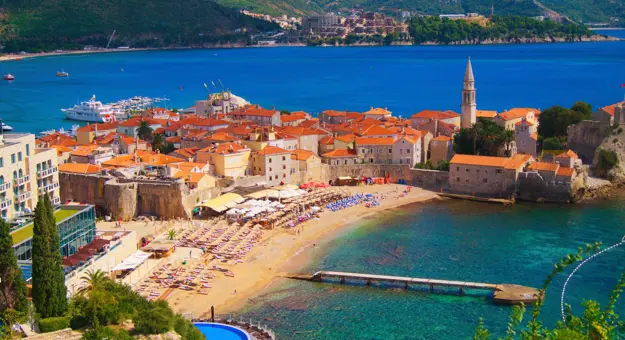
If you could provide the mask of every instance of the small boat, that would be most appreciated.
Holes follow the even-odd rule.
[[[3,79],[9,81],[11,81],[15,79],[15,77],[11,74],[7,74],[3,76]]]
[[[6,123],[1,123],[1,127],[3,132],[8,131],[12,131],[13,129],[14,128],[10,126],[5,124]]]
[[[69,77],[69,74],[67,72],[63,71],[57,71],[56,76],[59,77]]]

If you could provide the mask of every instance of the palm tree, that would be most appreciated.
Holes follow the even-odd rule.
[[[164,135],[160,134],[161,133],[157,133],[152,135],[152,147],[153,151],[160,150],[165,144],[165,139]]]
[[[172,229],[171,229],[167,232],[168,236],[168,239],[171,240],[175,240],[177,235],[177,234],[176,230]]]
[[[150,127],[148,122],[144,120],[140,121],[140,125],[137,130],[137,136],[141,139],[148,141],[150,141],[152,138],[153,129]]]
[[[502,146],[504,151],[505,155],[509,157],[510,155],[511,144],[513,140],[514,142],[514,131],[510,130],[504,130],[498,137],[498,145]]]
[[[82,277],[81,280],[83,282],[83,286],[78,289],[77,294],[84,295],[100,286],[109,279],[106,273],[100,270],[92,271],[94,270],[88,270],[85,277]]]

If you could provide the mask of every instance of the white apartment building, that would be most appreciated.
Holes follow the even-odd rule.
[[[54,206],[60,203],[57,154],[55,149],[35,149],[35,135],[24,133],[0,134],[0,214],[5,220],[10,220],[25,212],[33,211],[40,197],[48,193]]]

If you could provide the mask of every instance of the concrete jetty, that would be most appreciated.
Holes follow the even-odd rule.
[[[406,289],[414,285],[428,286],[431,293],[433,293],[435,287],[453,287],[458,288],[459,294],[462,295],[465,289],[489,290],[494,292],[493,302],[497,304],[504,304],[511,305],[523,303],[530,304],[537,300],[539,295],[539,290],[531,287],[511,284],[497,284],[473,282],[443,280],[423,278],[416,278],[382,275],[355,273],[327,271],[320,271],[311,275],[307,274],[289,274],[285,276],[287,278],[317,282],[321,282],[325,279],[338,279],[341,284],[351,281],[363,281],[370,286],[373,282],[397,284],[403,285]]]

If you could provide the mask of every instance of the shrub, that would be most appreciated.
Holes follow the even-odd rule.
[[[50,317],[52,318],[47,318],[39,320],[39,328],[42,333],[46,333],[64,329],[69,327],[69,319],[65,317]]]
[[[551,138],[546,138],[543,143],[543,150],[560,150],[562,149],[562,145],[559,139],[555,137],[549,137]]]
[[[176,315],[174,319],[174,330],[181,336],[183,340],[204,340],[205,338],[203,334],[189,321],[185,319],[180,315]]]
[[[157,301],[155,302],[150,302],[148,306],[139,310],[137,314],[133,319],[135,326],[135,331],[139,334],[149,335],[150,334],[162,334],[167,332],[173,328],[174,314],[173,312],[165,301]]]
[[[618,139],[616,138],[611,141],[615,144],[618,142]]]
[[[437,167],[436,169],[440,171],[449,171],[450,163],[449,161],[444,160],[440,160],[437,165]]]
[[[623,132],[623,128],[619,127],[617,131],[617,134],[621,134]]]
[[[84,334],[82,339],[89,340],[113,339],[118,340],[131,340],[134,338],[126,330],[122,329],[118,332],[111,328],[107,327],[98,327],[90,329]]]
[[[69,323],[70,328],[74,330],[81,329],[87,326],[89,323],[87,318],[81,315],[77,315],[77,316],[72,317]]]
[[[618,164],[618,159],[616,153],[613,151],[606,150],[602,149],[599,149],[599,155],[598,164],[599,168],[605,171],[607,171],[611,169],[616,165]]]

